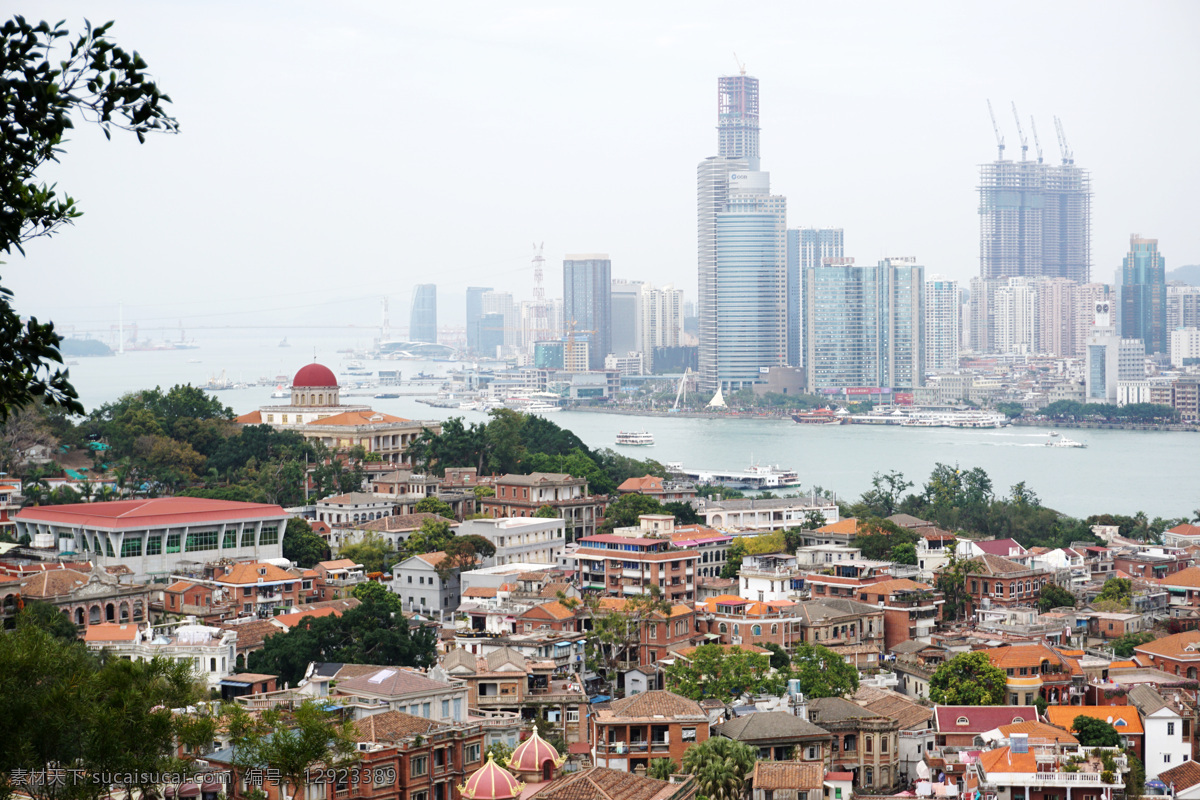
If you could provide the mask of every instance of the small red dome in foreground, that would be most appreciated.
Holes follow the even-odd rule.
[[[543,764],[548,760],[554,763],[555,767],[559,766],[560,756],[556,749],[548,742],[542,739],[535,728],[529,738],[516,747],[508,762],[510,768],[522,773],[541,773],[543,769]]]
[[[474,773],[460,789],[462,797],[468,800],[513,800],[519,797],[525,785],[496,763],[489,752],[488,761],[481,769]]]
[[[330,369],[318,363],[311,363],[301,368],[296,374],[292,383],[293,388],[300,387],[338,387],[336,376]]]

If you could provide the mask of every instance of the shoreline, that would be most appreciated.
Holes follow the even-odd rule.
[[[678,417],[708,419],[764,420],[780,420],[791,421],[792,412],[774,413],[685,411],[673,411],[629,409],[594,406],[565,407],[563,411],[581,412],[628,416],[665,417]],[[1140,423],[1128,423],[1085,421],[1031,420],[1016,419],[1009,422],[1012,427],[1036,427],[1047,428],[1123,430],[1148,432],[1193,433],[1200,432],[1200,424],[1183,423],[1159,425]]]

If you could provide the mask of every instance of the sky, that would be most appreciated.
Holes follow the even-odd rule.
[[[143,54],[182,128],[177,136],[153,136],[144,144],[81,124],[42,178],[76,198],[85,216],[53,238],[35,241],[0,268],[20,312],[54,319],[65,332],[105,331],[123,306],[126,320],[199,332],[212,325],[378,325],[381,298],[389,298],[393,324],[406,324],[414,283],[437,283],[440,324],[462,324],[464,288],[479,284],[531,298],[533,243],[544,243],[546,295],[561,296],[561,259],[571,253],[609,253],[614,277],[674,284],[696,298],[696,163],[716,152],[716,78],[744,67],[761,82],[762,167],[788,201],[788,225],[842,227],[848,255],[868,264],[886,256],[915,256],[928,272],[966,281],[978,272],[978,164],[996,158],[996,143],[986,102],[991,99],[1010,156],[1020,151],[1011,105],[1015,100],[1032,153],[1031,115],[1048,162],[1060,158],[1053,117],[1060,117],[1077,164],[1090,169],[1093,183],[1093,278],[1111,282],[1134,232],[1158,239],[1168,267],[1199,263],[1200,106],[1194,99],[1200,80],[1200,2],[921,2],[603,3],[312,1],[38,0],[36,14],[79,30],[84,20],[115,21],[113,39]]]

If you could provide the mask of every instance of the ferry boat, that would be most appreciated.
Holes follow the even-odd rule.
[[[642,431],[619,431],[616,435],[615,441],[617,445],[640,446],[651,446],[655,443],[653,435],[643,429]]]
[[[864,414],[849,415],[849,419],[852,424],[866,424],[929,428],[939,427],[960,428],[1001,428],[1008,424],[1007,417],[1003,413],[975,409],[946,406],[885,406]]]
[[[810,411],[793,414],[792,418],[796,423],[805,424],[838,425],[843,424],[847,419],[848,415],[844,411],[840,410],[826,409],[823,408]]]
[[[562,410],[560,406],[542,401],[536,401],[524,406],[520,409],[523,413],[534,414],[541,414],[553,412],[557,412]]]
[[[777,465],[753,465],[741,472],[710,470],[702,470],[686,468],[679,462],[672,462],[667,465],[669,471],[686,477],[698,483],[723,485],[727,488],[757,490],[779,489],[800,486],[799,474],[793,470],[781,468]]]
[[[1045,446],[1057,448],[1087,448],[1086,444],[1081,442],[1075,441],[1057,434],[1052,435],[1058,438],[1053,438],[1045,443]]]

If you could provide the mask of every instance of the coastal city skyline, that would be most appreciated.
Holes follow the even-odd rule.
[[[613,258],[613,277],[636,277],[680,288],[695,301],[691,155],[714,151],[713,80],[739,71],[734,52],[763,83],[762,146],[769,155],[774,192],[789,198],[789,227],[843,228],[848,252],[869,263],[898,255],[916,255],[927,271],[966,283],[978,270],[976,195],[978,168],[996,154],[986,100],[993,99],[1010,158],[1020,149],[1009,106],[1015,100],[1023,121],[1036,117],[1043,149],[1057,155],[1053,118],[1061,118],[1071,147],[1094,176],[1093,279],[1112,282],[1131,232],[1159,239],[1173,266],[1196,262],[1196,234],[1180,215],[1187,204],[1179,193],[1198,169],[1187,147],[1168,144],[1194,110],[1171,99],[1198,65],[1179,37],[1196,11],[1184,4],[1161,4],[1140,23],[1157,32],[1155,53],[1114,73],[1101,48],[1120,34],[1118,19],[1081,5],[1038,8],[1048,27],[1060,16],[1091,37],[1072,47],[1035,53],[1020,70],[989,57],[1024,34],[1004,19],[981,23],[968,8],[940,16],[937,24],[889,18],[892,10],[876,7],[877,19],[854,26],[859,57],[838,60],[826,40],[807,32],[720,43],[707,7],[694,8],[688,21],[650,13],[620,49],[591,40],[608,26],[582,12],[531,6],[479,14],[461,30],[419,15],[395,34],[409,47],[383,46],[369,24],[390,22],[388,13],[363,5],[320,44],[303,33],[304,13],[286,24],[294,38],[262,42],[263,56],[355,50],[369,62],[390,57],[402,65],[438,44],[432,66],[454,53],[456,68],[466,72],[468,42],[497,55],[483,85],[471,89],[454,69],[436,70],[421,81],[421,101],[434,110],[445,142],[431,142],[378,107],[372,121],[396,134],[397,152],[425,152],[397,182],[393,156],[377,151],[375,172],[350,190],[345,181],[365,176],[363,152],[351,148],[335,167],[329,125],[318,122],[280,143],[269,114],[284,122],[296,114],[276,105],[301,91],[305,60],[281,58],[294,69],[256,104],[219,102],[231,79],[255,60],[236,44],[265,20],[258,11],[245,11],[244,31],[230,42],[230,63],[190,72],[196,53],[132,4],[105,5],[123,39],[135,42],[174,101],[184,132],[140,146],[98,141],[81,128],[70,145],[75,156],[51,177],[79,197],[84,213],[69,236],[31,244],[28,258],[12,260],[6,276],[30,312],[86,328],[89,321],[112,322],[122,302],[128,320],[163,326],[322,317],[360,322],[363,299],[389,296],[396,324],[406,324],[412,284],[437,280],[444,324],[464,324],[461,299],[470,285],[492,285],[523,300],[533,288],[528,241],[545,241],[549,265],[574,252],[606,252]],[[222,197],[222,222],[194,236],[191,203],[209,198],[216,173],[238,175],[241,152],[212,126],[235,129],[233,113],[244,114],[256,164],[242,170],[256,190]],[[453,154],[443,149],[471,127],[457,122],[474,98],[496,126],[489,143],[518,156],[482,170],[467,140]],[[555,50],[558,77],[538,68],[536,47],[516,56],[514,47],[546,41],[567,28],[590,43],[591,63]],[[639,132],[595,120],[579,140],[585,101],[613,110],[626,70],[655,90],[625,95],[617,120],[637,116]],[[218,304],[188,277],[243,275],[250,263],[265,279]],[[1105,99],[1134,93],[1160,115],[1154,129],[1131,128]],[[299,147],[328,166],[296,188],[283,158]],[[461,213],[452,215],[480,235],[462,237],[434,221],[452,183]],[[352,266],[364,283],[314,288],[307,283],[331,265]],[[78,280],[52,294],[37,291],[39,271],[78,270]],[[1056,73],[1069,61],[1082,77],[1070,93],[1036,77]],[[1139,150],[1172,152],[1170,171],[1124,157]],[[852,23],[841,11],[817,11],[805,31],[823,20],[834,32]],[[476,89],[506,79],[513,99],[483,101]],[[217,158],[222,169],[192,180],[184,164]],[[960,43],[950,48],[908,48],[940,32]],[[573,196],[574,214],[546,203],[550,196]],[[64,20],[83,12],[73,2],[50,6]],[[309,209],[322,206],[331,225],[308,224]],[[120,174],[111,203],[90,202]],[[114,284],[115,257],[134,279]],[[351,224],[342,198],[354,196],[358,219]],[[778,7],[763,12],[778,23],[788,22],[788,14]],[[894,203],[920,185],[920,202]],[[337,120],[337,103],[313,118]],[[978,57],[950,63],[970,45]],[[172,251],[166,238],[194,243]],[[528,164],[516,181],[510,163]],[[567,94],[561,80],[579,78]],[[528,71],[537,81],[513,80]],[[130,218],[144,223],[135,236]]]

